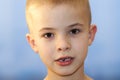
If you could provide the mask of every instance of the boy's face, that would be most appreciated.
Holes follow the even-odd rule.
[[[52,71],[60,75],[68,75],[72,74],[76,71],[83,67],[84,61],[86,57],[88,49],[88,47],[92,42],[93,41],[96,30],[96,26],[95,25],[89,26],[88,23],[87,19],[84,17],[86,17],[85,13],[81,10],[82,11],[77,11],[77,10],[66,5],[60,5],[53,8],[51,8],[48,6],[39,7],[34,9],[35,10],[31,13],[32,17],[32,24],[30,23],[28,24],[31,24],[33,28],[34,29],[32,34],[27,34],[27,38],[31,46],[35,52],[39,53],[40,56],[43,62],[44,62],[48,69],[48,73]]]

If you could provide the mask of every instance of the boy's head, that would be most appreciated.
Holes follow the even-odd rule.
[[[29,27],[30,32],[27,36],[28,41],[32,48],[35,52],[39,53],[42,60],[44,62],[48,69],[48,74],[54,74],[52,73],[58,74],[63,76],[68,75],[77,74],[75,73],[83,72],[83,67],[85,58],[86,58],[88,47],[92,42],[94,38],[96,31],[96,26],[94,25],[90,25],[91,21],[91,15],[90,11],[89,4],[88,0],[27,0],[26,13],[27,22]],[[55,80],[57,79],[53,79],[51,80]]]

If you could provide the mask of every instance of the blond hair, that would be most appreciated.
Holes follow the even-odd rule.
[[[62,4],[69,5],[71,6],[69,7],[79,7],[77,9],[81,10],[79,9],[83,8],[87,15],[87,17],[90,25],[91,21],[91,13],[90,9],[89,0],[27,0],[26,3],[26,18],[28,26],[29,26],[28,22],[29,24],[29,17],[31,17],[31,15],[28,16],[28,15],[30,12],[30,8],[32,7],[36,7],[40,6],[47,5],[54,7]]]

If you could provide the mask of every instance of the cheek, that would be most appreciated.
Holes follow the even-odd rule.
[[[88,49],[88,39],[86,38],[81,38],[79,39],[75,40],[77,41],[73,41],[76,43],[73,43],[73,47],[75,51],[78,51],[76,53],[80,55],[81,56],[86,56]]]
[[[51,59],[52,59],[53,56],[52,56],[54,52],[53,47],[54,46],[43,41],[40,41],[38,42],[39,46],[38,44],[39,54],[40,56],[43,61],[46,62],[46,60]]]
[[[77,56],[76,58],[78,62],[79,60],[79,64],[83,63],[87,55],[88,49],[88,47],[85,42],[81,42],[78,44],[76,44],[76,51],[75,49],[76,53],[76,57]]]

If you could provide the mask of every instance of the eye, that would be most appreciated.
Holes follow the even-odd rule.
[[[70,32],[70,34],[74,35],[79,33],[81,31],[78,29],[72,29]]]
[[[43,36],[43,37],[48,39],[49,38],[53,38],[54,36],[54,34],[52,33],[45,33]]]

